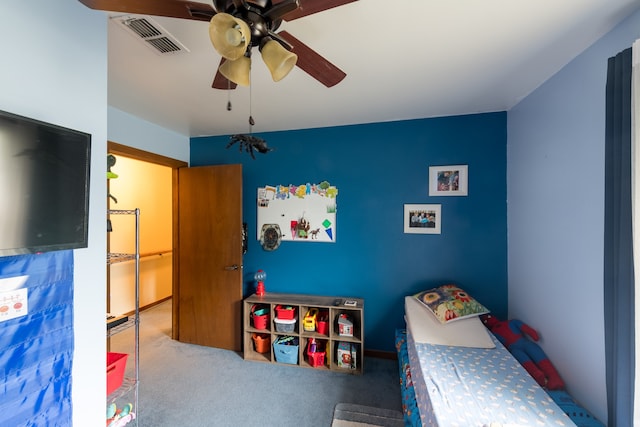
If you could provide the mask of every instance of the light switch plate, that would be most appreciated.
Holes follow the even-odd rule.
[[[9,291],[0,292],[0,322],[6,321],[12,319],[28,314],[28,288],[22,288]]]

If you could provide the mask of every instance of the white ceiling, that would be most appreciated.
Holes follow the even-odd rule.
[[[279,30],[286,30],[347,73],[347,77],[336,86],[328,89],[297,67],[279,83],[273,82],[259,55],[253,55],[251,89],[241,86],[232,91],[212,89],[211,85],[220,57],[210,44],[207,22],[157,17],[151,18],[186,47],[188,52],[161,55],[136,38],[112,18],[109,23],[108,105],[186,136],[220,135],[323,127],[509,110],[591,44],[640,7],[640,0],[361,0],[343,6],[282,24]],[[252,114],[256,124],[251,130],[247,118]],[[233,110],[226,109],[229,93]]]

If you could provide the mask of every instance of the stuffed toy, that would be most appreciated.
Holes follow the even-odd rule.
[[[512,319],[507,321],[502,321],[489,314],[479,316],[484,324],[513,355],[525,369],[537,382],[541,386],[550,390],[557,390],[564,389],[565,386],[563,381],[555,368],[540,346],[532,341],[538,341],[539,337],[537,331],[521,321],[516,319]],[[533,340],[528,340],[525,334]]]

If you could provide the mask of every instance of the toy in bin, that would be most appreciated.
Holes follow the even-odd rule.
[[[351,316],[345,313],[341,313],[338,318],[338,333],[340,336],[344,336],[353,337],[353,322]]]
[[[357,356],[357,352],[356,345],[352,343],[346,342],[339,342],[337,349],[337,367],[343,368],[356,369]]]
[[[312,308],[307,311],[307,312],[303,320],[303,327],[305,331],[312,332],[316,330],[316,321],[318,314],[318,309],[316,308]]]
[[[133,404],[131,403],[126,404],[123,408],[117,408],[116,403],[110,403],[107,408],[107,427],[119,427],[128,424],[131,420],[135,419],[135,415],[133,411]]]

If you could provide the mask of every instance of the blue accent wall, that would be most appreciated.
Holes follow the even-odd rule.
[[[247,152],[240,152],[237,144],[227,149],[228,136],[191,138],[190,165],[243,164],[243,202],[244,220],[249,226],[249,249],[244,258],[245,296],[254,292],[253,274],[260,268],[267,272],[266,291],[361,297],[365,299],[365,349],[394,351],[394,328],[403,327],[404,296],[446,283],[456,282],[501,318],[507,316],[506,112],[255,134],[265,139],[275,151],[265,154],[257,153],[255,161]],[[264,251],[257,240],[257,188],[267,185],[318,183],[325,180],[338,187],[336,243],[283,242],[276,251]],[[428,192],[428,166],[468,164],[469,195],[465,197],[429,197]],[[442,231],[440,235],[405,234],[403,226],[403,204],[442,204]]]

